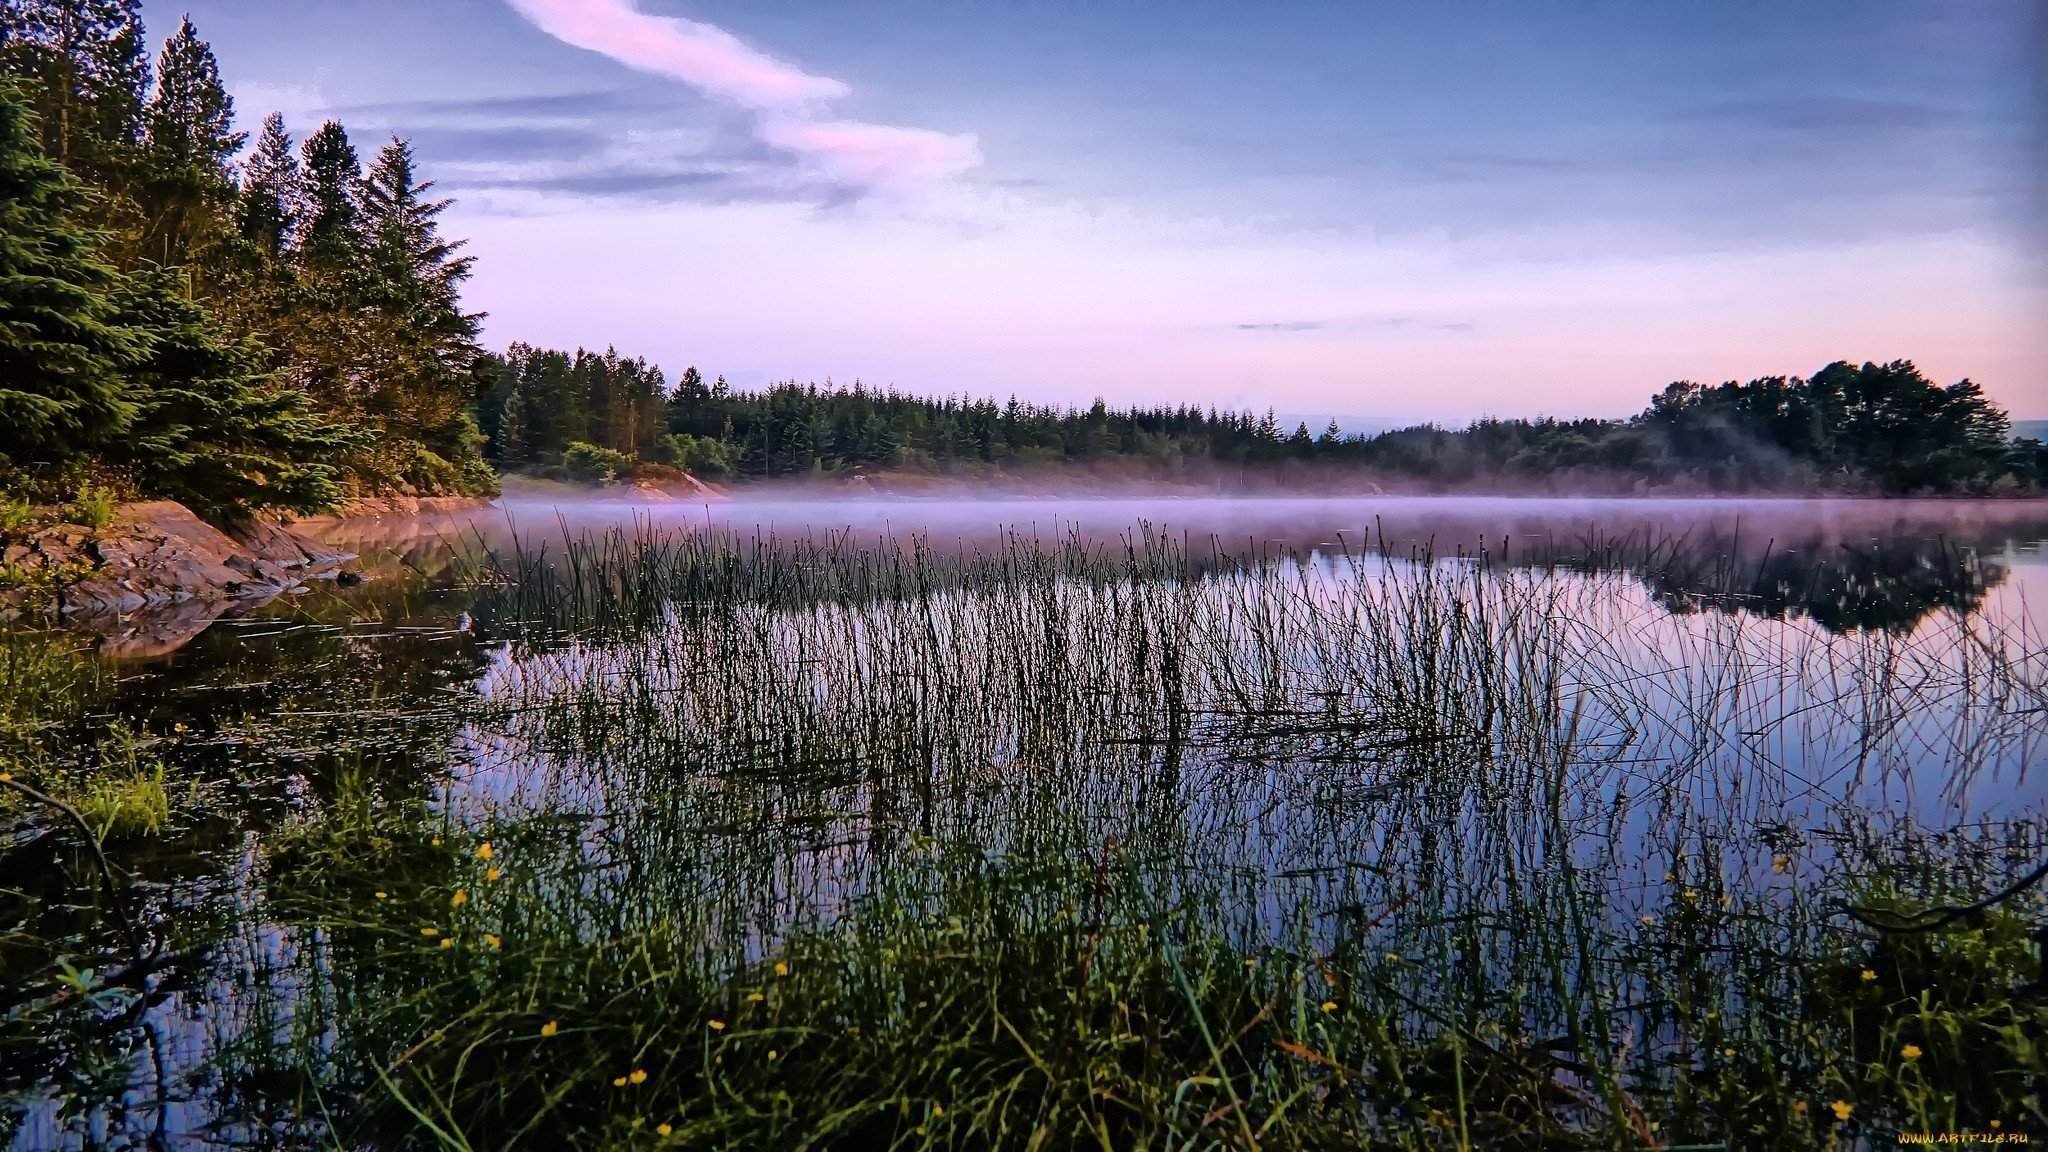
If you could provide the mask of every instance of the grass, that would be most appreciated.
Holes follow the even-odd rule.
[[[26,527],[35,517],[35,507],[24,497],[11,495],[0,496],[0,540],[4,540],[12,537]]]
[[[67,518],[88,528],[97,533],[111,524],[118,509],[119,500],[116,494],[111,488],[87,482],[81,485],[66,510]]]
[[[101,841],[155,836],[163,832],[170,820],[172,804],[163,766],[159,764],[150,770],[95,774],[71,796],[70,801]]]
[[[342,706],[380,656],[326,670],[303,712],[267,703],[259,740],[233,745],[232,770],[294,779],[287,817],[247,828],[213,910],[158,925],[188,948],[209,1005],[193,1073],[212,1114],[266,1127],[275,1143],[374,1147],[865,1148],[1841,1147],[1929,1129],[2044,1128],[2038,892],[1936,934],[1878,934],[1841,912],[1851,905],[1904,912],[1993,892],[2048,852],[2037,807],[1927,827],[1922,813],[1974,812],[1980,791],[2017,788],[2040,746],[2048,654],[2023,621],[1940,604],[1918,627],[1839,630],[1795,613],[1673,615],[1623,571],[1552,572],[1417,555],[1236,556],[1136,534],[1120,547],[1010,537],[984,552],[832,537],[793,541],[640,530],[479,559],[471,608],[488,646],[455,694],[434,681]],[[0,1054],[63,1051],[69,1017],[55,1010],[0,1026]],[[215,754],[218,738],[164,756]]]

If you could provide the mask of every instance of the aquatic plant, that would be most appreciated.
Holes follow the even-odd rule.
[[[277,1142],[355,1146],[1063,1147],[1832,1147],[1913,1130],[2043,1124],[2036,890],[1934,933],[1882,933],[1845,910],[1896,918],[2002,891],[2048,853],[2048,825],[2025,801],[1970,819],[1981,791],[2023,795],[2040,746],[2048,654],[2026,621],[1951,605],[1915,629],[1833,631],[1805,616],[1670,613],[1625,572],[1511,569],[1480,558],[1366,551],[1232,553],[1135,532],[1117,545],[1011,535],[985,551],[835,535],[789,541],[643,528],[473,556],[468,629],[293,632],[327,653],[294,697],[268,693],[232,743],[233,773],[292,780],[283,816],[240,832],[224,896],[151,923],[207,1005],[174,1059],[222,1125],[263,1125]],[[18,1067],[52,1067],[73,1044],[71,997],[13,1014],[0,1045]],[[457,681],[378,679],[399,646],[462,650]],[[69,1097],[106,1124],[143,1125],[150,1108],[77,1087]],[[66,971],[46,951],[18,947],[17,988],[60,989]],[[151,752],[196,760],[216,739]]]

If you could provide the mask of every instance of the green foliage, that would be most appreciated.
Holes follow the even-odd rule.
[[[39,126],[41,151],[87,181],[108,185],[118,192],[139,145],[149,71],[138,0],[11,0],[0,8],[0,71],[13,78],[29,97]],[[90,208],[95,223],[107,223],[119,196],[110,196]]]
[[[69,796],[69,802],[77,809],[97,838],[103,841],[156,836],[169,824],[171,802],[163,765],[158,763],[148,769],[94,775]]]
[[[11,537],[31,522],[34,516],[34,507],[25,497],[13,494],[0,495],[0,538]]]
[[[57,164],[41,156],[32,136],[28,108],[19,100],[0,91],[0,465],[22,473],[56,465],[122,435],[135,416],[135,405],[123,387],[122,373],[145,353],[146,336],[122,324],[112,293],[119,275],[98,258],[99,237],[72,224],[69,216],[89,200],[86,191]]]
[[[718,480],[731,477],[737,469],[737,454],[734,446],[725,440],[714,437],[694,436],[688,433],[666,435],[662,440],[661,454],[676,467],[701,478]]]
[[[1972,381],[1938,387],[1904,361],[1885,365],[1832,363],[1809,379],[1775,377],[1708,388],[1689,383],[1672,384],[1633,420],[1482,419],[1459,431],[1423,426],[1347,438],[1333,421],[1318,437],[1303,423],[1286,433],[1273,413],[1205,411],[1192,406],[1112,409],[1099,400],[1086,409],[903,395],[892,390],[782,383],[754,393],[705,386],[694,368],[686,371],[667,405],[671,433],[723,444],[740,476],[768,477],[898,466],[979,469],[992,466],[1125,461],[1136,468],[1224,479],[1251,465],[1304,482],[1361,475],[1426,487],[1507,486],[1630,491],[1640,487],[1723,490],[1883,492],[2016,492],[2048,486],[2048,450],[2035,441],[2010,441],[2006,417]],[[580,420],[574,389],[558,405],[562,420]],[[526,364],[566,363],[566,356],[528,351]]]
[[[471,261],[437,231],[447,201],[430,199],[405,142],[393,140],[366,176],[343,126],[329,121],[304,142],[302,166],[281,117],[270,116],[239,181],[232,161],[244,143],[217,59],[188,17],[164,43],[152,89],[134,0],[27,0],[0,13],[0,93],[0,152],[0,476],[35,495],[59,492],[79,474],[110,473],[142,495],[173,497],[220,521],[267,507],[316,510],[344,491],[494,492],[474,414],[477,315],[462,311],[459,294]]]
[[[505,465],[556,461],[572,442],[583,442],[629,455],[651,458],[663,457],[668,389],[661,369],[640,358],[621,357],[613,348],[599,354],[580,349],[572,354],[515,343],[494,366],[493,377],[482,391],[479,407],[482,425],[490,435],[489,457]]]
[[[562,466],[571,478],[587,482],[610,483],[622,476],[629,474],[634,464],[633,457],[610,449],[582,442],[572,442],[563,453]]]
[[[139,411],[130,435],[114,454],[145,490],[182,502],[202,516],[219,521],[238,520],[265,506],[309,512],[331,505],[338,495],[335,455],[355,443],[355,436],[313,412],[305,393],[277,387],[259,367],[261,351],[252,337],[234,338],[210,320],[199,306],[178,296],[164,275],[137,275],[124,303],[132,323],[155,334],[150,356],[135,372]]]
[[[157,86],[145,108],[142,176],[137,192],[146,224],[141,250],[146,259],[168,266],[182,264],[226,230],[226,209],[234,194],[227,167],[247,137],[233,128],[233,102],[224,88],[214,56],[187,16],[164,46],[157,67]]]
[[[111,489],[88,482],[80,486],[66,510],[67,518],[96,532],[103,530],[113,521],[118,505],[117,497]]]
[[[298,260],[308,268],[329,271],[345,270],[355,261],[359,250],[357,188],[362,176],[359,158],[342,125],[330,119],[303,142],[302,149],[304,219],[297,250]]]
[[[235,209],[235,221],[238,232],[267,261],[281,261],[295,233],[304,182],[281,114],[273,112],[266,117],[254,149],[245,166]]]
[[[99,702],[111,679],[103,665],[93,659],[88,646],[75,635],[58,632],[0,631],[0,771],[37,752],[36,741],[46,730],[72,720]]]

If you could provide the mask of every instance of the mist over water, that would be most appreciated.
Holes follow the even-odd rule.
[[[492,509],[457,517],[346,522],[325,529],[326,540],[360,551],[373,570],[401,555],[416,569],[438,568],[437,559],[475,545],[544,547],[588,533],[707,532],[768,544],[837,539],[852,547],[925,545],[938,552],[974,553],[1016,538],[1114,548],[1148,537],[1179,542],[1192,564],[1357,553],[1474,561],[1514,568],[1625,570],[1642,578],[1669,608],[1810,614],[1832,629],[1909,627],[1937,607],[1987,608],[2043,624],[2048,606],[2048,500],[1593,499],[1540,497],[1164,497],[1148,494],[1079,495],[1057,499],[992,489],[985,498],[829,497],[797,492],[700,503],[512,497]]]

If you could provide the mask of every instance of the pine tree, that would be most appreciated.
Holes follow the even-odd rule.
[[[267,259],[281,260],[294,239],[304,195],[303,177],[281,114],[273,112],[266,118],[250,158],[245,165],[236,200],[235,220],[238,233]]]
[[[329,120],[305,140],[301,148],[304,202],[296,252],[302,265],[310,269],[333,272],[351,268],[360,254],[359,217],[357,194],[362,177],[359,158],[341,123]]]
[[[79,177],[116,186],[139,144],[143,101],[149,78],[139,0],[9,0],[0,6],[0,70],[23,83],[33,111],[39,116],[43,152]]]
[[[184,264],[221,226],[233,192],[232,159],[246,141],[246,133],[233,130],[233,102],[223,86],[213,52],[187,16],[165,44],[157,65],[157,85],[144,113],[145,137],[139,193],[147,224],[142,250],[145,257],[165,265]]]
[[[129,427],[137,411],[124,389],[123,371],[147,353],[148,337],[125,324],[109,294],[119,283],[118,274],[99,260],[99,237],[69,224],[67,217],[85,201],[86,193],[60,165],[40,153],[28,107],[0,91],[0,462],[18,471],[33,465],[60,466],[77,454],[112,440]]]
[[[458,254],[465,242],[442,239],[437,219],[451,202],[427,198],[434,182],[417,180],[410,144],[395,137],[381,151],[360,188],[363,255],[361,299],[374,335],[364,373],[369,409],[394,434],[416,441],[424,450],[423,463],[430,473],[446,464],[462,470],[480,462],[481,435],[465,411],[470,401],[469,366],[480,352],[476,340],[482,316],[461,310],[460,287],[470,274],[474,258]],[[418,486],[446,488],[443,477],[423,473],[408,480]]]
[[[178,281],[164,271],[133,275],[120,293],[123,318],[152,335],[150,352],[130,373],[137,414],[124,436],[105,453],[146,492],[180,501],[206,519],[230,523],[266,506],[311,512],[331,504],[337,495],[335,468],[329,462],[354,438],[312,412],[305,393],[273,386],[260,367],[260,348],[251,336],[236,338],[219,328],[198,305],[183,297]]]
[[[524,390],[516,380],[500,409],[497,435],[495,445],[498,460],[507,467],[524,463],[528,458],[526,428],[527,414]]]

